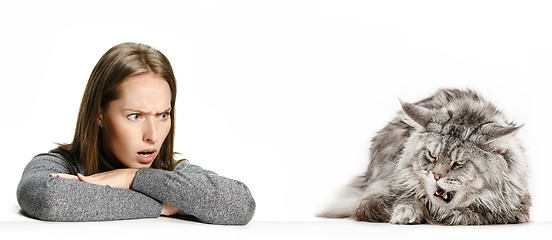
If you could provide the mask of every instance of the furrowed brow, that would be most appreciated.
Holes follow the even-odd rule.
[[[124,111],[135,112],[142,114],[151,114],[151,112],[148,112],[141,110],[129,108],[127,109],[123,109]],[[170,112],[172,109],[172,107],[169,107],[169,108],[163,111],[157,113],[155,114],[160,114]]]

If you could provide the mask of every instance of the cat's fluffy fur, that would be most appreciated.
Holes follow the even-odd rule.
[[[521,127],[506,120],[502,112],[472,90],[445,89],[415,104],[401,102],[403,111],[373,138],[370,154],[370,163],[365,174],[356,178],[347,186],[334,204],[318,216],[324,217],[339,218],[351,217],[359,221],[380,222],[388,222],[398,224],[412,224],[427,223],[451,225],[473,225],[511,223],[521,223],[529,221],[529,210],[531,203],[527,185],[528,170],[522,146],[515,135]]]

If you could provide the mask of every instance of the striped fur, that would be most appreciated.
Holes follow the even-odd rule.
[[[522,128],[507,120],[501,111],[472,90],[443,89],[430,97],[414,104],[401,102],[403,111],[373,138],[370,154],[370,162],[365,174],[354,179],[331,206],[318,216],[336,218],[351,217],[359,221],[380,222],[388,222],[396,224],[414,224],[427,223],[449,225],[477,225],[511,223],[521,223],[529,221],[529,211],[531,201],[527,186],[528,172],[524,151],[515,134]]]

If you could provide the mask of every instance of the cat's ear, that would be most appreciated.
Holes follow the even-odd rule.
[[[521,126],[505,127],[501,127],[497,126],[493,127],[491,131],[487,133],[487,137],[486,141],[484,145],[489,148],[493,151],[500,153],[504,153],[510,146],[514,142],[514,137],[523,126],[522,124]]]
[[[400,99],[399,100],[402,106],[403,111],[404,111],[408,118],[403,120],[406,122],[406,123],[415,128],[423,130],[426,129],[427,126],[431,120],[434,114],[432,111],[424,107],[404,102]]]

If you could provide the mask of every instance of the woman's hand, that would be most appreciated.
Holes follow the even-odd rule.
[[[56,177],[67,179],[71,179],[80,180],[80,181],[103,186],[109,185],[110,187],[127,189],[131,188],[135,176],[138,169],[125,168],[127,169],[118,169],[110,171],[99,173],[92,175],[88,176],[84,176],[80,174],[75,175],[65,174],[57,173],[59,174],[52,174],[49,176]]]
[[[65,179],[71,179],[78,180],[78,177],[75,175],[59,173],[53,173],[55,174],[50,174],[50,177],[53,177]]]
[[[166,216],[168,216],[176,214],[176,213],[180,212],[180,209],[177,208],[164,202],[163,203],[161,215]]]
[[[94,174],[95,175],[85,176],[78,174],[77,176],[79,180],[85,182],[104,186],[109,185],[110,187],[126,189],[131,189],[134,178],[138,169],[127,168],[125,169],[118,169],[110,171]]]

